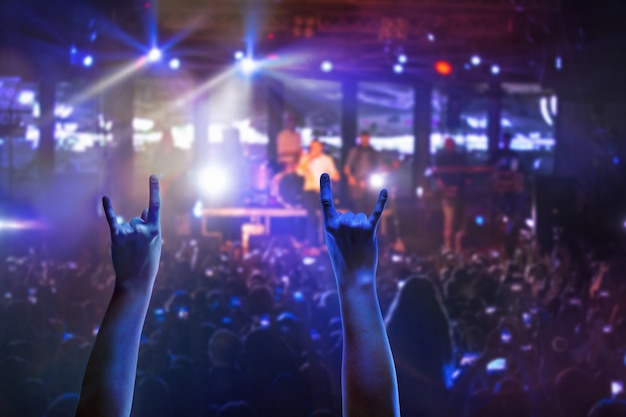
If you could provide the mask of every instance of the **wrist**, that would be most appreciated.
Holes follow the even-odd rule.
[[[147,280],[140,278],[122,278],[118,275],[116,275],[116,281],[114,289],[114,295],[126,296],[136,298],[150,298],[153,287],[154,279]]]
[[[375,288],[376,278],[376,267],[363,267],[365,266],[357,268],[346,268],[343,272],[337,273],[337,283],[340,291],[355,291],[359,292],[366,291],[370,291]]]

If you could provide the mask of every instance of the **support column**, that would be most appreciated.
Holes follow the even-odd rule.
[[[358,91],[358,81],[351,79],[342,82],[342,110],[341,133],[342,140],[341,161],[341,168],[345,165],[350,149],[356,145],[356,138],[358,134],[358,99],[357,95]]]
[[[38,99],[40,108],[40,114],[38,126],[39,130],[38,163],[38,171],[41,182],[45,184],[52,179],[54,173],[55,159],[55,143],[54,139],[55,127],[55,117],[54,113],[56,89],[56,81],[53,77],[43,75],[40,80]]]
[[[133,128],[135,87],[133,78],[131,77],[110,88],[105,95],[104,105],[107,118],[112,121],[112,127],[113,143],[111,167],[113,171],[110,177],[112,181],[111,190],[118,204],[123,205],[129,210],[133,206],[133,199],[135,188],[135,183],[142,182],[136,185],[145,187],[145,183],[135,179],[134,165]]]
[[[204,92],[195,98],[193,105],[193,128],[194,133],[193,150],[192,163],[194,168],[198,168],[201,164],[207,160],[208,156],[208,147],[209,135],[208,131],[209,123],[209,96],[208,92]]]
[[[488,124],[487,128],[488,144],[488,153],[491,155],[498,150],[500,141],[501,131],[501,123],[502,101],[503,92],[499,81],[492,81],[490,84],[488,93]]]
[[[414,85],[413,129],[414,141],[414,155],[412,168],[411,191],[413,197],[417,187],[424,186],[424,172],[431,162],[430,155],[431,113],[432,113],[431,104],[432,87],[429,83],[415,83]]]
[[[343,173],[343,168],[347,160],[350,149],[356,145],[356,138],[358,134],[358,82],[353,79],[347,79],[342,82],[342,106],[341,135],[342,139],[341,158],[338,169]],[[345,175],[342,174],[341,189],[343,195],[346,195],[347,185]]]
[[[267,131],[268,137],[268,142],[267,155],[269,161],[277,161],[277,139],[278,135],[283,128],[283,121],[285,109],[285,86],[282,81],[272,78],[266,78],[266,87],[268,103],[268,127]]]

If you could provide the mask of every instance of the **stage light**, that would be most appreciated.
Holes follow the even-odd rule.
[[[242,60],[240,65],[241,69],[244,74],[251,74],[257,70],[258,68],[258,63],[251,58],[247,57]]]
[[[556,56],[555,61],[555,67],[557,70],[561,70],[562,68],[562,60],[561,56]]]
[[[242,60],[244,57],[245,56],[243,52],[241,51],[236,51],[234,54],[235,61],[236,60]]]
[[[370,175],[369,179],[369,183],[371,187],[376,189],[381,188],[385,185],[385,179],[383,174],[377,173],[375,173]]]
[[[405,64],[407,61],[407,56],[404,54],[400,54],[398,57],[398,62],[402,64]]]
[[[494,75],[498,75],[500,72],[500,68],[499,66],[494,64],[494,65],[491,66],[491,73]]]
[[[330,61],[326,60],[321,63],[320,67],[323,72],[328,72],[332,71],[333,67],[333,65]]]
[[[203,205],[201,200],[197,200],[195,204],[193,209],[193,213],[194,217],[199,218],[201,218],[202,217]]]
[[[476,55],[473,55],[470,60],[472,65],[476,66],[480,65],[481,61],[481,60],[480,56]]]
[[[162,54],[161,50],[155,47],[154,47],[148,52],[147,57],[150,62],[154,62],[158,61],[162,58]]]
[[[31,105],[34,103],[35,99],[35,93],[32,91],[25,90],[27,91],[21,91],[17,99],[19,104],[25,106]]]
[[[619,157],[615,156],[614,158],[613,156],[613,163],[614,165],[618,165],[620,161]]]
[[[218,196],[223,194],[229,187],[229,174],[218,167],[210,167],[201,172],[198,178],[198,185],[200,190],[205,194],[211,196]]]
[[[451,74],[452,72],[452,67],[450,63],[446,61],[437,61],[435,64],[435,68],[436,72],[442,75],[446,76]]]
[[[427,36],[427,38],[430,42],[434,42],[436,39],[434,34],[432,33],[428,33]]]
[[[397,74],[401,74],[404,70],[404,69],[403,65],[399,64],[395,64],[393,67],[393,71]]]
[[[535,223],[533,219],[531,218],[529,218],[525,220],[525,222],[526,226],[530,228],[530,229],[534,229],[535,225]]]
[[[483,216],[479,215],[477,215],[474,220],[476,225],[481,226],[483,226],[485,222],[485,220]]]
[[[175,70],[179,69],[181,64],[180,60],[178,58],[174,58],[169,61],[169,65],[170,69]]]
[[[93,57],[90,55],[88,55],[83,58],[83,66],[87,67],[91,67],[93,65],[94,61]]]

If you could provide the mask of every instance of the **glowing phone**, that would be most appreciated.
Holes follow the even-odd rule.
[[[469,352],[465,354],[464,354],[460,362],[460,366],[464,366],[473,364],[480,356],[480,352]]]
[[[261,328],[269,328],[271,324],[271,323],[270,319],[268,315],[261,315],[260,318],[259,323]]]
[[[612,395],[615,396],[616,396],[622,393],[623,391],[623,382],[621,381],[612,381],[611,383],[611,387]]]
[[[486,369],[488,373],[493,373],[505,371],[507,368],[507,362],[505,358],[498,358],[493,360],[487,364]]]

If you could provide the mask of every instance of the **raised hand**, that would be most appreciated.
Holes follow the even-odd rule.
[[[131,219],[128,223],[118,225],[109,197],[103,197],[103,205],[111,233],[112,259],[116,277],[115,286],[88,362],[80,394],[77,417],[124,417],[130,415],[132,405],[139,346],[142,329],[151,297],[153,284],[158,270],[161,252],[160,215],[160,194],[158,178],[151,176],[149,206],[139,217]]]
[[[376,232],[389,195],[385,189],[380,192],[379,198],[373,211],[369,217],[362,213],[355,213],[347,212],[342,214],[337,211],[334,205],[331,187],[331,182],[328,174],[323,174],[320,179],[321,201],[326,241],[334,270],[341,284],[351,284],[342,280],[353,277],[357,272],[367,272],[367,274],[357,274],[362,278],[366,276],[371,277],[376,271],[378,255],[378,248]]]
[[[376,233],[388,196],[386,190],[382,190],[372,214],[368,217],[362,213],[339,213],[334,206],[329,175],[324,173],[320,179],[320,191],[326,241],[336,279],[341,309],[343,336],[342,381],[342,404],[344,417],[399,417],[398,391],[394,365],[376,293],[376,273],[378,254],[378,246]]]
[[[157,177],[152,175],[149,180],[150,195],[149,200],[149,207],[142,212],[141,217],[135,217],[128,222],[118,225],[116,217],[109,197],[103,197],[103,204],[104,210],[111,234],[111,245],[113,266],[116,274],[116,287],[144,290],[155,279],[158,269],[162,247],[160,221],[160,209],[161,205],[159,183]]]

